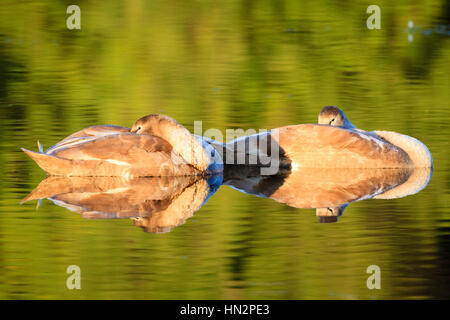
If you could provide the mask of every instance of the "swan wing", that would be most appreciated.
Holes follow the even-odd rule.
[[[51,175],[80,176],[121,176],[126,178],[141,176],[166,176],[195,175],[199,173],[178,155],[172,151],[172,147],[168,142],[161,138],[149,135],[143,135],[127,133],[102,136],[98,138],[89,137],[87,141],[79,141],[75,144],[71,144],[61,147],[50,155],[24,150],[28,155],[34,159],[41,168]]]
[[[150,153],[170,153],[172,147],[164,139],[149,135],[126,134],[105,135],[98,138],[89,137],[84,141],[80,141],[75,144],[70,144],[65,147],[60,149],[52,154],[53,155],[64,159],[81,160],[101,160],[127,163],[130,164],[138,160],[138,154],[143,155]]]
[[[113,125],[96,125],[81,130],[70,135],[62,140],[51,147],[46,151],[47,154],[51,154],[62,147],[69,145],[75,145],[80,143],[93,140],[99,137],[121,133],[126,133],[130,131],[130,129],[126,127],[117,126]]]
[[[408,154],[400,148],[374,136],[363,132],[335,127],[326,125],[310,124],[302,124],[275,129],[271,131],[272,138],[278,142],[281,154],[285,154],[291,160],[294,171],[296,167],[311,168],[392,168],[410,167],[412,164]]]

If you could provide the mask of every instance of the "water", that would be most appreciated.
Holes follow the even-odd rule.
[[[3,1],[0,7],[0,189],[0,299],[33,299],[52,298],[75,299],[328,299],[449,298],[450,228],[449,196],[450,172],[448,140],[449,126],[449,37],[442,32],[415,32],[411,42],[407,23],[414,20],[414,27],[426,30],[448,25],[448,4],[442,0],[419,5],[381,3],[381,30],[368,30],[365,25],[367,4],[359,1],[341,2],[254,1],[218,3],[196,2],[190,5],[180,1],[80,3],[82,19],[81,30],[66,30],[66,5],[49,1],[22,2]],[[316,123],[319,110],[326,105],[336,105],[344,110],[354,125],[367,130],[391,130],[417,137],[430,149],[434,159],[433,176],[427,187],[415,195],[391,200],[366,200],[350,204],[336,223],[319,223],[315,209],[297,209],[275,201],[240,192],[227,185],[221,186],[202,207],[183,223],[164,233],[145,233],[129,219],[86,219],[45,199],[37,212],[33,201],[20,205],[20,201],[46,176],[19,148],[37,149],[36,140],[48,147],[70,134],[90,125],[107,124],[130,126],[141,116],[155,112],[168,114],[193,131],[194,120],[202,120],[203,128],[269,129],[290,124]],[[81,290],[67,290],[68,265],[78,265],[82,271]],[[366,285],[368,265],[378,265],[381,270],[381,290],[369,290]]]

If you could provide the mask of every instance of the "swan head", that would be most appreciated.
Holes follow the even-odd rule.
[[[212,172],[221,171],[222,167],[222,160],[219,154],[215,151],[213,147],[192,135],[187,129],[175,120],[167,116],[159,114],[152,114],[143,117],[137,120],[130,130],[131,133],[138,134],[145,134],[157,136],[167,141],[172,146],[172,150],[178,154],[189,164],[201,171],[208,171]]]
[[[163,127],[166,128],[172,128],[176,129],[178,127],[182,127],[177,121],[167,116],[158,114],[152,114],[139,118],[135,123],[130,130],[131,133],[141,134],[145,134],[158,135]]]
[[[328,125],[340,127],[344,128],[349,129],[355,128],[351,123],[346,116],[343,111],[336,107],[332,106],[327,106],[323,108],[319,114],[318,119],[318,123]]]

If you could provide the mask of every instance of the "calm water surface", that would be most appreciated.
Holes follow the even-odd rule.
[[[82,30],[66,30],[65,2],[41,1],[28,2],[2,1],[0,12],[0,299],[309,299],[450,298],[450,253],[449,72],[450,47],[448,33],[448,2],[431,0],[424,4],[394,4],[381,0],[382,30],[368,30],[365,25],[367,2],[230,1],[210,4],[201,0],[189,5],[182,1],[110,1],[103,3],[81,1]],[[45,199],[37,212],[34,203],[18,204],[46,175],[19,148],[37,149],[36,140],[49,147],[64,137],[89,125],[106,124],[130,126],[141,116],[152,113],[165,113],[192,130],[194,120],[203,120],[203,129],[218,128],[268,129],[293,124],[317,122],[318,111],[325,105],[340,106],[356,126],[369,130],[392,130],[416,137],[429,147],[434,159],[433,176],[428,186],[415,195],[393,200],[368,200],[350,204],[337,223],[320,223],[314,209],[296,209],[272,200],[242,193],[228,186],[221,186],[205,205],[183,224],[166,233],[147,233],[127,219],[85,219],[78,215]],[[82,273],[81,290],[68,290],[66,268],[70,265],[79,265]],[[378,265],[381,269],[381,290],[369,290],[366,286],[368,265]],[[409,20],[422,29],[407,30]]]

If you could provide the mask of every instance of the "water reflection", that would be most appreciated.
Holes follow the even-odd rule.
[[[227,169],[224,183],[242,192],[262,197],[267,197],[295,208],[316,208],[316,215],[320,217],[320,222],[336,222],[338,216],[342,215],[345,208],[352,202],[370,199],[394,199],[417,193],[427,185],[432,175],[432,168],[374,169],[349,169],[327,168],[298,168],[280,175],[272,176],[262,176],[258,174],[258,170],[247,167]]]
[[[181,225],[205,204],[221,185],[226,185],[244,193],[262,197],[266,197],[295,208],[316,208],[316,214],[323,223],[336,222],[350,203],[370,199],[394,199],[417,193],[427,185],[432,173],[431,168],[371,169],[301,168],[294,170],[285,170],[276,175],[261,175],[259,166],[226,166],[223,175],[214,175],[207,178],[196,176],[140,178],[130,180],[117,177],[64,177],[50,176],[43,180],[22,202],[47,198],[57,205],[78,213],[84,218],[93,219],[105,219],[132,218],[135,226],[141,227],[145,232],[156,233],[170,232],[174,227]]]
[[[168,232],[173,228],[182,224],[206,203],[209,198],[218,188],[222,181],[222,176],[212,176],[207,179],[198,176],[141,178],[129,180],[117,177],[74,177],[50,176],[45,179],[27,196],[23,199],[21,203],[32,200],[47,198],[57,205],[78,213],[84,218],[93,219],[105,219],[132,218],[135,225],[141,227],[144,231],[154,233]]]
[[[374,299],[449,298],[450,276],[450,179],[448,89],[449,36],[434,33],[428,36],[416,31],[415,27],[430,28],[449,24],[450,1],[384,1],[382,7],[382,30],[374,31],[366,29],[366,1],[301,2],[292,0],[272,1],[151,1],[83,1],[82,31],[78,32],[66,29],[64,1],[36,0],[31,6],[29,1],[2,1],[0,7],[0,162],[1,166],[0,227],[0,299],[107,299],[342,299],[349,298]],[[164,236],[146,234],[127,220],[86,220],[45,200],[37,215],[32,202],[18,207],[18,202],[42,180],[42,170],[23,155],[19,147],[36,149],[36,137],[47,147],[81,128],[102,123],[129,126],[140,116],[151,113],[164,113],[187,125],[192,133],[194,120],[202,119],[204,128],[272,128],[292,124],[316,122],[319,109],[325,105],[339,105],[350,115],[353,123],[366,130],[385,129],[418,137],[432,152],[435,163],[433,178],[425,189],[416,195],[394,200],[369,200],[350,204],[336,225],[318,224],[314,209],[295,209],[267,198],[262,199],[236,191],[224,185],[205,206],[195,213],[198,223],[190,224],[194,218]],[[72,264],[80,264],[86,285],[78,293],[65,288],[65,269]],[[382,267],[382,290],[367,290],[365,268],[373,263]],[[414,20],[414,42],[408,42],[408,20]]]

